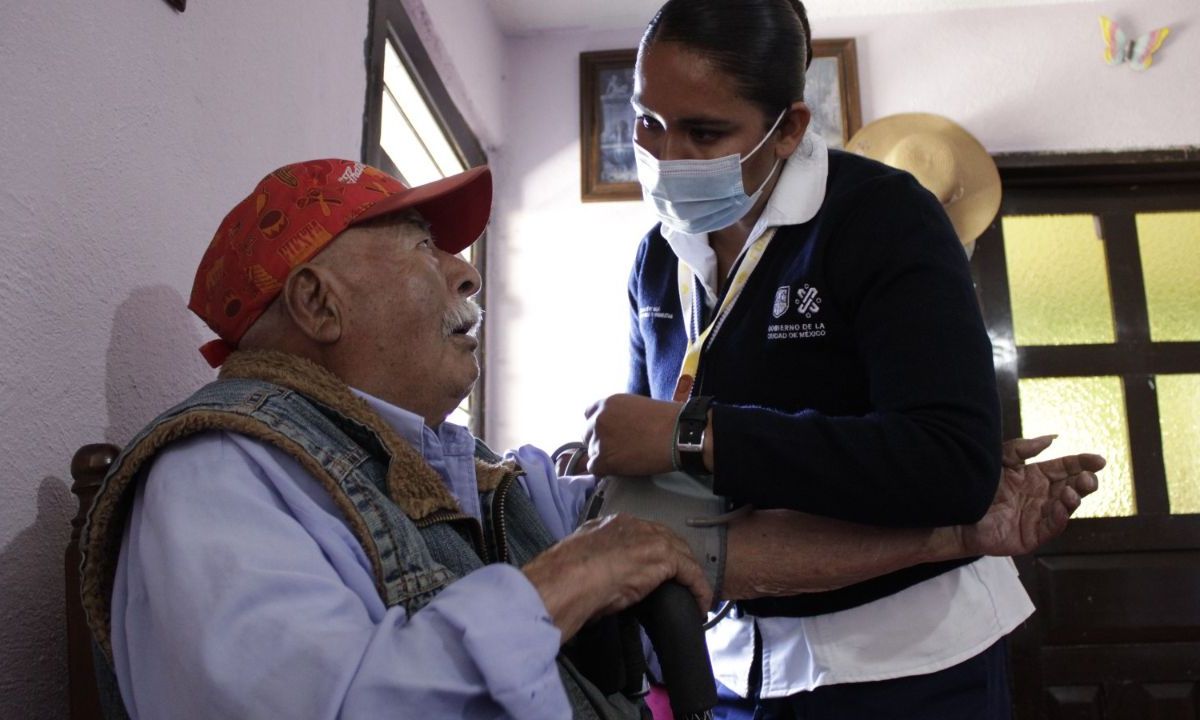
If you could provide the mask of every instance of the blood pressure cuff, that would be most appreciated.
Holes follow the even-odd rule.
[[[644,477],[610,476],[601,479],[585,510],[584,520],[621,513],[666,525],[686,541],[714,591],[714,601],[720,598],[725,566],[727,530],[723,517],[728,507],[725,498],[715,495],[707,488],[689,475],[678,472]]]

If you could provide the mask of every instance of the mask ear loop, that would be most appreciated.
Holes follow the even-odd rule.
[[[743,164],[763,146],[777,128],[789,109],[785,108],[779,115],[774,123],[764,136],[758,145],[745,156],[740,159],[739,164]],[[779,167],[782,159],[777,157],[773,165],[771,170],[757,189],[748,196],[752,198],[756,197],[770,181]]]
[[[760,149],[770,137],[772,133],[776,130],[789,109],[785,108],[779,115],[773,124],[760,141],[750,152],[740,158],[739,163],[743,164]]]
[[[776,161],[771,170],[757,189],[748,197],[754,198],[762,191],[771,179],[782,162],[782,158],[777,158]]]

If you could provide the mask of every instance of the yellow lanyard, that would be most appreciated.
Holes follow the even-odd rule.
[[[735,274],[730,283],[720,306],[707,327],[697,334],[695,325],[699,318],[694,299],[694,274],[681,260],[678,264],[678,284],[685,329],[689,341],[681,366],[673,398],[677,402],[684,402],[690,397],[699,367],[701,356],[710,341],[710,337],[714,337],[733,307],[774,236],[776,228],[771,227],[747,248]]]

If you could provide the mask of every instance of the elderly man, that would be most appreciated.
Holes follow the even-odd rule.
[[[557,478],[544,454],[524,449],[522,467],[499,458],[462,428],[444,421],[475,383],[478,272],[456,255],[482,234],[490,212],[491,180],[486,167],[413,189],[371,167],[344,160],[315,160],[271,172],[224,220],[197,270],[190,306],[220,337],[202,349],[221,377],[149,424],[118,457],[94,506],[84,535],[84,604],[95,639],[117,680],[124,707],[132,718],[385,717],[640,717],[640,701],[600,692],[560,651],[587,621],[630,607],[667,579],[682,583],[705,609],[713,602],[710,584],[683,540],[663,526],[619,515],[574,526],[591,481]],[[814,523],[801,530],[793,516],[765,513],[729,539],[747,571],[731,556],[728,588],[750,588],[756,575],[755,542],[798,531],[871,548],[850,562],[828,557],[814,564],[813,584],[822,588],[918,562],[981,552],[1023,550],[1058,532],[1095,478],[1063,463],[1025,467],[1013,456],[1008,493],[978,527],[856,536],[857,528]]]

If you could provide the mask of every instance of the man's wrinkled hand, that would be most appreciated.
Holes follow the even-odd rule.
[[[673,579],[689,590],[697,600],[697,623],[711,605],[712,591],[685,541],[665,526],[625,515],[611,515],[588,521],[573,533],[525,565],[522,570],[540,594],[552,618],[562,633],[562,643],[570,638],[589,620],[625,609],[642,599],[664,582]]]
[[[633,394],[620,394],[610,396],[594,404],[586,410],[587,424],[584,440],[589,452],[588,472],[598,477],[611,474],[624,475],[647,475],[668,472],[674,469],[672,447],[675,425],[682,404],[657,400]]]
[[[996,496],[986,515],[977,524],[960,527],[961,541],[967,555],[1021,555],[1029,552],[1060,534],[1083,498],[1096,490],[1099,485],[1095,474],[1105,466],[1105,458],[1095,454],[1078,454],[1027,465],[1025,461],[1037,455],[1050,446],[1054,436],[1043,436],[1039,438],[1010,440],[1004,443],[1002,473]]]

